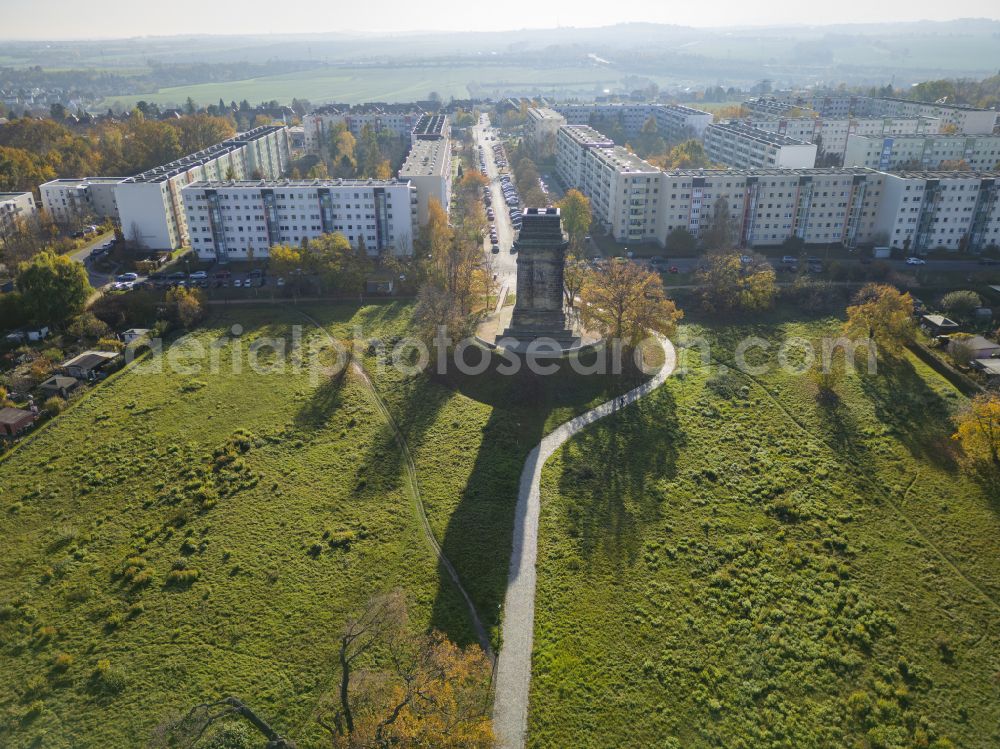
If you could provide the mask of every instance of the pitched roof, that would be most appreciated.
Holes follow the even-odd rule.
[[[33,414],[29,411],[21,409],[9,407],[0,408],[0,424],[16,425],[22,422],[25,417],[33,418]]]

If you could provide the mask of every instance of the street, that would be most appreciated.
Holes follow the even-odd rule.
[[[87,271],[91,286],[95,289],[99,289],[108,283],[112,280],[112,275],[100,272],[95,269],[91,258],[91,254],[94,249],[108,241],[112,240],[114,236],[113,232],[109,232],[96,237],[82,248],[69,254],[70,259],[83,265]]]
[[[486,164],[486,175],[489,180],[495,219],[494,223],[497,229],[500,249],[499,254],[492,254],[488,242],[484,247],[484,251],[490,256],[494,271],[501,286],[506,283],[510,292],[515,290],[516,284],[516,255],[510,252],[514,239],[514,232],[499,181],[500,172],[496,165],[492,147],[498,140],[486,140],[487,136],[497,138],[496,132],[490,126],[488,117],[484,115],[474,128],[474,138],[477,146],[482,145]]]

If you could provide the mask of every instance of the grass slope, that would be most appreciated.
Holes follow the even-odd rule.
[[[396,446],[367,395],[351,378],[315,384],[306,372],[272,375],[245,372],[236,375],[229,364],[234,346],[220,349],[220,374],[184,375],[127,372],[96,390],[0,465],[0,532],[4,540],[0,571],[0,745],[12,747],[122,746],[143,744],[160,721],[203,700],[231,693],[244,699],[282,731],[307,747],[317,742],[311,711],[331,676],[336,634],[346,617],[375,592],[403,585],[411,596],[415,627],[428,624],[436,602],[448,599],[401,482]],[[196,338],[206,346],[239,322],[244,350],[260,335],[289,337],[291,324],[303,324],[307,341],[312,327],[293,311],[246,308],[214,316]],[[337,336],[352,329],[353,308],[314,310]]]
[[[1000,632],[1000,525],[996,487],[981,486],[958,472],[947,418],[963,401],[947,382],[909,356],[869,378],[848,378],[839,385],[840,402],[828,407],[817,404],[807,378],[775,370],[775,345],[760,361],[773,366],[765,375],[721,377],[700,367],[671,381],[651,398],[575,437],[547,466],[544,475],[529,746],[830,747],[996,746],[1000,741]],[[717,357],[748,334],[778,342],[789,335],[815,338],[836,324],[780,322],[768,325],[691,330],[713,339]]]

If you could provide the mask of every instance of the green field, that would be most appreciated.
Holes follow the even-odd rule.
[[[295,309],[243,307],[215,314],[194,337],[206,348],[224,336],[217,374],[125,371],[89,394],[0,463],[0,526],[6,545],[0,564],[0,672],[0,746],[121,746],[143,744],[158,725],[202,701],[236,694],[302,747],[320,745],[313,709],[330,686],[337,634],[345,619],[376,593],[401,586],[408,594],[414,628],[437,627],[464,645],[475,641],[466,608],[450,580],[438,569],[403,479],[401,452],[369,394],[355,377],[311,379],[308,368],[279,375],[249,371],[247,350],[263,336],[291,339],[293,325],[302,325],[306,350],[327,340]],[[528,378],[403,376],[375,351],[362,359],[410,444],[431,525],[496,641],[508,560],[517,482],[524,456],[545,430],[627,385],[598,377],[556,376],[537,383]],[[406,332],[411,306],[385,303],[361,308],[319,306],[302,308],[338,339],[377,336],[392,340]],[[239,346],[227,334],[235,323],[244,329]],[[330,358],[321,352],[307,355],[307,363]],[[180,361],[211,361],[209,354]]]
[[[215,104],[221,99],[227,102],[245,100],[255,102],[274,100],[288,103],[294,97],[307,99],[313,102],[361,103],[370,101],[407,102],[426,99],[433,90],[446,99],[492,96],[499,90],[520,90],[525,88],[542,92],[578,90],[593,94],[606,86],[617,86],[621,81],[621,73],[594,67],[557,67],[542,69],[506,65],[420,66],[329,67],[238,81],[165,88],[155,93],[105,99],[101,107],[117,105],[130,106],[141,99],[161,105],[182,105],[189,96],[199,105]]]
[[[313,382],[307,374],[259,374],[231,371],[232,341],[220,350],[220,374],[185,375],[126,372],[89,395],[0,465],[0,521],[5,547],[0,564],[0,715],[0,745],[13,747],[127,746],[144,744],[157,723],[203,700],[239,695],[290,736],[315,743],[314,705],[330,681],[336,634],[345,619],[375,593],[402,585],[408,591],[415,627],[429,623],[432,604],[454,593],[440,585],[435,559],[418,526],[396,462],[387,458],[397,447],[363,388],[350,378]],[[293,311],[245,309],[214,317],[197,338],[206,346],[239,322],[244,350],[260,335],[290,337],[292,324],[304,324],[308,342],[312,326]],[[352,330],[354,309],[327,308],[320,319],[340,336]],[[109,661],[111,675],[94,676],[101,660]],[[169,576],[180,567],[198,572]]]
[[[958,469],[949,417],[964,400],[950,385],[910,356],[892,365],[883,359],[877,376],[845,378],[837,387],[838,401],[820,406],[808,379],[775,369],[772,347],[768,373],[754,378],[693,367],[646,400],[570,441],[548,464],[543,476],[529,747],[657,746],[662,747],[994,747],[1000,745],[1000,559],[997,487],[977,484]],[[752,334],[777,343],[788,335],[812,338],[836,329],[836,321],[809,323],[780,320],[767,326],[685,328],[715,341],[715,357],[730,359],[736,340]]]

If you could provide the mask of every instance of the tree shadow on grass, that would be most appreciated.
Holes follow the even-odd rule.
[[[315,390],[307,402],[299,410],[292,421],[300,429],[316,430],[325,427],[333,413],[343,404],[343,390],[346,382],[348,367],[342,367],[334,374],[322,382]]]
[[[882,359],[877,373],[861,377],[860,387],[872,403],[875,417],[890,429],[894,437],[900,441],[915,458],[926,460],[938,467],[950,471],[958,469],[956,446],[950,438],[953,431],[950,411],[945,400],[931,389],[907,359]]]
[[[565,514],[564,523],[584,559],[591,562],[601,555],[616,567],[626,567],[635,562],[641,550],[642,525],[661,519],[662,503],[668,498],[657,484],[675,477],[678,454],[686,440],[676,415],[676,402],[669,390],[663,389],[647,399],[631,405],[578,435],[562,449],[563,470],[559,478],[559,489],[564,505],[559,511]]]

